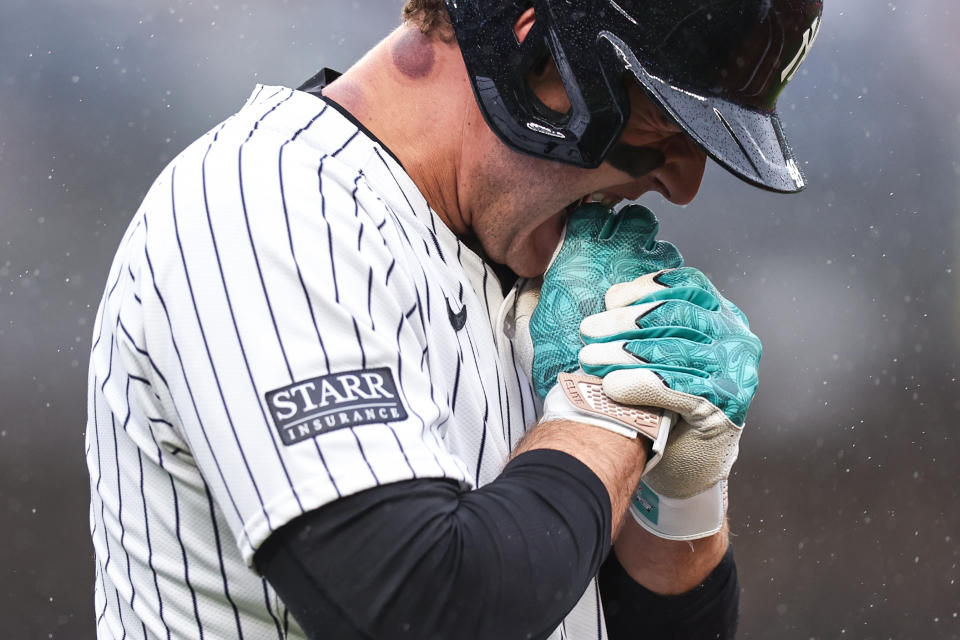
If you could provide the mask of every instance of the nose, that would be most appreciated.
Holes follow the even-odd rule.
[[[661,148],[665,155],[665,163],[652,173],[666,191],[664,195],[670,202],[680,205],[685,205],[692,201],[698,192],[704,173],[706,161],[706,154],[686,133],[679,133],[669,138]]]

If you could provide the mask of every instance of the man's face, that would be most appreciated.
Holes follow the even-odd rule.
[[[508,265],[521,276],[530,277],[542,274],[559,243],[566,215],[582,202],[599,200],[611,205],[623,200],[635,200],[648,191],[657,191],[674,204],[686,204],[694,198],[700,186],[706,161],[706,154],[649,99],[638,85],[630,83],[631,117],[616,146],[602,165],[595,169],[582,169],[520,154],[510,150],[484,125],[475,137],[477,148],[477,169],[470,174],[469,183],[461,186],[470,200],[470,225],[491,259]],[[550,107],[562,112],[569,106],[558,75],[549,69],[534,81],[535,93]]]

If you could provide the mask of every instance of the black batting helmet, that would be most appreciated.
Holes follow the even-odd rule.
[[[482,113],[490,127],[507,145],[519,151],[589,169],[600,165],[621,134],[630,115],[629,97],[622,78],[627,74],[716,161],[746,182],[774,191],[795,192],[806,184],[782,129],[776,106],[777,97],[803,61],[819,31],[823,0],[444,0]],[[527,85],[526,76],[548,53],[552,55],[573,108],[565,115],[547,108]],[[512,30],[520,15],[533,6],[537,21],[521,44]]]

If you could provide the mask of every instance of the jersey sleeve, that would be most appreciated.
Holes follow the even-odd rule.
[[[433,387],[426,357],[428,338],[413,268],[402,259],[403,232],[379,198],[364,185],[363,176],[334,157],[272,131],[249,131],[249,124],[229,123],[195,143],[163,175],[143,206],[146,237],[140,282],[147,350],[168,395],[162,402],[229,524],[248,565],[260,543],[285,523],[328,502],[377,486],[411,479],[446,478],[466,484],[465,465],[445,447],[438,432],[450,414],[447,391]]]

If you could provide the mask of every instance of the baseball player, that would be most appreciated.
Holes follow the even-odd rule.
[[[696,196],[707,155],[750,184],[776,191],[798,191],[805,183],[780,127],[774,104],[816,38],[822,7],[820,0],[580,0],[409,0],[402,25],[342,76],[326,69],[298,89],[259,85],[242,109],[184,150],[158,177],[127,230],[111,268],[96,322],[90,365],[86,455],[91,479],[91,529],[96,555],[96,621],[98,638],[443,638],[730,638],[736,632],[738,585],[725,527],[726,480],[754,390],[760,347],[743,314],[657,235],[656,219],[645,208],[613,206],[652,190],[681,205]]]

